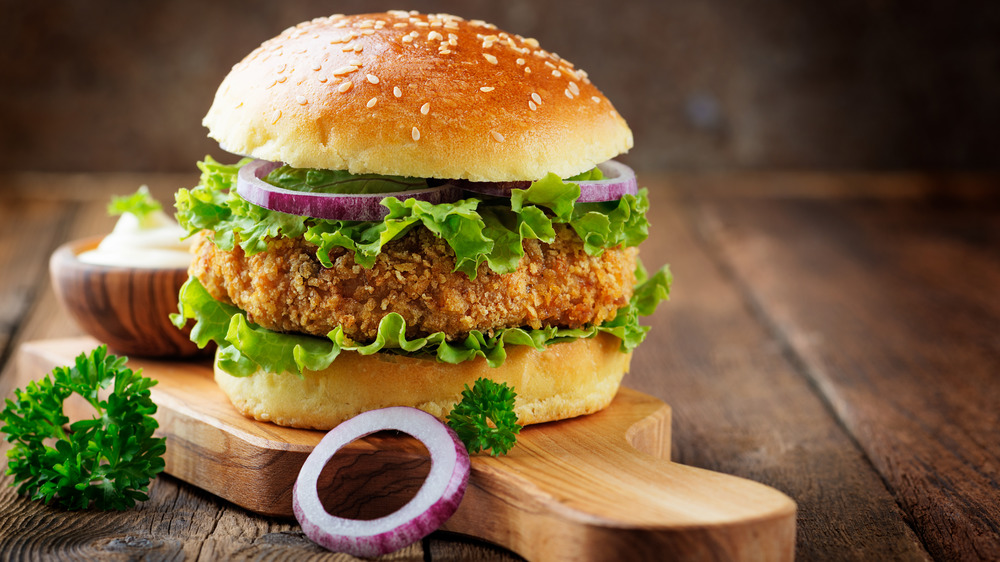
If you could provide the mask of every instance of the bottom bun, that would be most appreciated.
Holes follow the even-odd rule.
[[[465,389],[481,377],[511,385],[517,394],[515,410],[522,425],[558,420],[596,412],[610,403],[629,367],[631,354],[619,351],[620,339],[602,332],[594,338],[555,344],[542,351],[523,346],[509,346],[507,359],[500,367],[490,368],[484,359],[453,365],[432,360],[385,354],[363,356],[353,352],[342,352],[329,368],[314,372],[308,370],[302,378],[293,373],[268,373],[261,370],[247,377],[234,377],[215,367],[215,380],[242,414],[255,419],[298,428],[328,429],[364,411],[393,406],[413,406],[444,420]]]

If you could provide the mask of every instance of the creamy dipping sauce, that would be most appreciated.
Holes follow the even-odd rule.
[[[157,211],[146,217],[145,223],[141,224],[137,216],[127,212],[122,214],[111,233],[103,239],[96,249],[78,254],[78,259],[86,263],[101,265],[143,268],[187,268],[191,261],[190,242],[180,240],[188,232],[162,211]]]

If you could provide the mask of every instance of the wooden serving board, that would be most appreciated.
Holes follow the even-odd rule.
[[[586,417],[525,427],[508,456],[473,455],[469,486],[460,507],[441,529],[482,538],[510,549],[531,560],[675,559],[680,560],[793,560],[796,504],[781,492],[749,480],[670,462],[670,408],[663,401],[623,387],[607,410]],[[271,516],[291,516],[291,490],[301,465],[324,432],[286,428],[247,419],[237,412],[214,382],[210,362],[170,362],[134,359],[128,365],[159,381],[152,394],[162,435],[167,437],[166,472],[252,511]],[[415,491],[429,467],[425,449],[411,437],[379,434],[355,442],[332,459],[320,492],[330,489],[330,510],[367,519],[401,506]],[[38,341],[20,347],[18,388],[98,345],[92,338]],[[335,503],[352,506],[340,512]]]

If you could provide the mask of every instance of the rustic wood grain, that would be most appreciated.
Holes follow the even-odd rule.
[[[919,174],[754,173],[640,177],[652,190],[652,235],[641,251],[649,268],[671,262],[676,278],[674,296],[653,318],[650,339],[639,351],[625,383],[674,406],[673,457],[678,462],[751,478],[785,491],[799,503],[797,553],[799,559],[866,559],[989,558],[990,525],[997,526],[996,461],[995,377],[997,328],[995,202],[956,202],[952,192],[979,198],[996,183],[981,176],[938,176]],[[256,516],[166,475],[154,481],[150,501],[124,514],[68,513],[21,499],[0,479],[0,558],[109,556],[158,559],[319,557],[349,559],[315,550],[289,521]],[[169,194],[178,187],[193,185],[195,176],[13,174],[0,187],[0,310],[5,311],[0,328],[11,350],[25,340],[79,335],[80,331],[57,304],[44,272],[47,255],[65,240],[104,233],[114,223],[102,213],[107,197],[149,182],[154,194]],[[510,552],[439,532],[400,557],[415,560],[512,559]],[[5,363],[0,388],[12,381],[13,364]]]
[[[178,312],[178,292],[188,277],[186,266],[169,269],[96,265],[81,261],[78,257],[81,253],[95,249],[101,241],[101,236],[69,242],[60,246],[52,255],[49,271],[54,290],[60,303],[83,330],[108,346],[116,354],[134,357],[158,357],[185,358],[212,355],[214,345],[201,350],[190,339],[190,327],[179,331],[170,320],[170,314]]]
[[[793,200],[774,201],[716,200],[699,209],[709,237],[720,246],[747,298],[782,346],[786,346],[884,480],[918,536],[934,558],[1000,560],[1000,380],[996,374],[1000,361],[1000,302],[995,293],[1000,284],[1000,200],[994,197],[955,197],[902,199],[891,203],[877,199],[858,199],[840,202]]]
[[[675,277],[671,300],[651,321],[654,343],[641,347],[642,360],[624,382],[663,399],[674,405],[674,461],[747,477],[785,491],[799,503],[797,559],[808,560],[924,559],[928,556],[906,522],[907,514],[901,511],[850,435],[846,435],[795,362],[749,306],[716,247],[706,242],[699,233],[705,221],[692,215],[691,200],[662,194],[657,200],[650,239],[641,252],[650,268],[669,261]],[[672,183],[680,193],[687,193],[688,185]],[[723,185],[712,189],[720,193],[729,187]]]

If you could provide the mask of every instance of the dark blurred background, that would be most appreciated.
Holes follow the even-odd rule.
[[[624,115],[635,132],[636,146],[626,160],[642,170],[791,169],[856,170],[995,170],[1000,168],[1000,3],[893,0],[841,0],[836,2],[699,0],[467,1],[213,1],[189,0],[124,2],[51,0],[32,2],[3,1],[0,31],[0,170],[77,171],[193,171],[193,162],[208,153],[222,155],[200,125],[217,86],[232,65],[267,38],[300,21],[334,13],[356,13],[396,8],[446,12],[493,22],[506,31],[532,37],[584,69]]]

